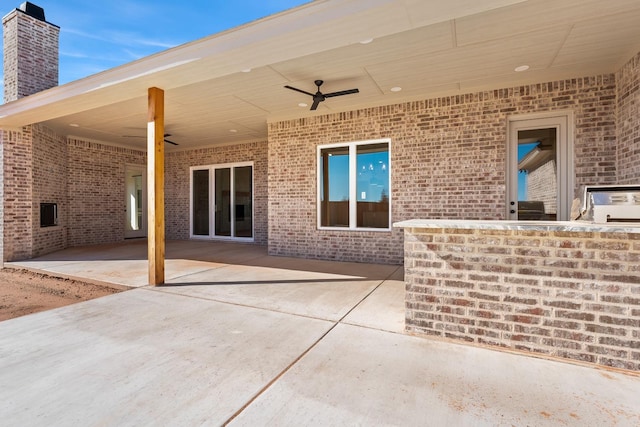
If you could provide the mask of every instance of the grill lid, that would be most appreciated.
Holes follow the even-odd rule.
[[[583,211],[580,219],[589,220],[597,223],[614,222],[640,222],[640,185],[613,185],[609,186],[586,186],[583,202]]]

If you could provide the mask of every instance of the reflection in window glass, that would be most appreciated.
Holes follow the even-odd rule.
[[[357,172],[356,189],[357,211],[357,227],[372,228],[389,228],[389,158],[387,144],[362,145],[357,146]]]
[[[215,236],[231,236],[231,172],[230,168],[215,169]]]
[[[192,197],[193,203],[193,217],[192,221],[193,227],[193,235],[205,236],[209,235],[209,170],[194,170],[192,182],[193,193]]]
[[[349,151],[348,147],[340,147],[338,148],[329,148],[321,150],[321,188],[320,192],[321,208],[321,226],[344,227],[349,227]]]
[[[234,202],[235,237],[252,237],[253,226],[252,223],[252,166],[246,166],[244,167],[238,167],[234,168],[234,189],[235,193]]]
[[[557,220],[558,194],[557,137],[555,128],[518,131],[518,220],[534,220],[553,221]]]

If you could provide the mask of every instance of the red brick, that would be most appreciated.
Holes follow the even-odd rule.
[[[517,314],[519,315],[505,315],[504,318],[506,321],[511,322],[529,324],[539,324],[541,319],[538,317],[531,316],[527,315],[523,315]]]
[[[582,304],[580,303],[573,302],[569,301],[550,301],[544,300],[543,303],[546,306],[576,310],[578,310],[582,308]]]
[[[545,326],[569,330],[577,330],[583,327],[581,323],[575,321],[557,320],[546,318],[544,318],[542,324]],[[594,330],[589,332],[595,332]]]
[[[598,324],[585,324],[585,331],[591,332],[613,336],[627,336],[627,329],[623,328],[617,328],[609,326],[606,326]]]
[[[503,302],[518,304],[531,305],[537,304],[537,299],[531,298],[526,298],[508,295],[507,295],[503,298]]]
[[[555,329],[552,336],[559,338],[587,343],[594,342],[594,336],[574,331],[570,331],[559,329]]]
[[[584,347],[581,343],[573,341],[555,338],[545,338],[547,337],[541,339],[541,342],[545,345],[552,347],[555,347],[561,349],[567,349],[580,350]]]
[[[599,321],[606,325],[617,325],[626,326],[634,328],[640,327],[640,319],[621,318],[611,317],[613,316],[599,315]]]
[[[554,313],[557,318],[571,319],[585,321],[594,321],[596,317],[593,313],[590,313],[579,311],[556,310]]]
[[[640,349],[640,341],[627,340],[623,340],[618,338],[610,337],[601,337],[597,340],[599,344],[624,348]]]

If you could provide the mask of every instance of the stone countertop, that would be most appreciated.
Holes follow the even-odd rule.
[[[457,220],[435,219],[414,219],[394,223],[393,226],[397,228],[447,228],[470,229],[501,230],[551,231],[579,232],[609,232],[632,233],[640,234],[640,223],[595,223],[583,221],[525,221],[503,220]]]

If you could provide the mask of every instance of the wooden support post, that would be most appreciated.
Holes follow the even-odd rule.
[[[148,205],[148,252],[149,274],[149,284],[153,286],[163,284],[165,279],[164,269],[165,259],[165,232],[164,209],[164,90],[152,86],[148,91],[147,167]]]

